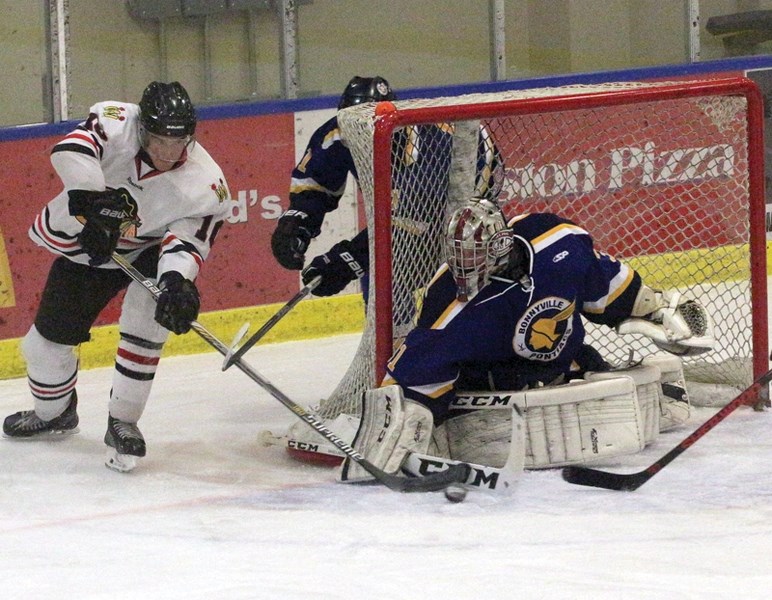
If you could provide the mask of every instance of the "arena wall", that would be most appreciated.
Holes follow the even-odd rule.
[[[280,268],[270,253],[270,235],[281,212],[286,207],[290,173],[315,128],[333,115],[336,97],[322,97],[314,100],[252,103],[202,108],[197,138],[224,169],[232,195],[232,212],[198,281],[202,296],[201,322],[227,343],[245,320],[252,323],[254,331],[302,286],[298,274]],[[48,158],[51,146],[78,121],[65,123],[0,129],[0,162],[3,166],[0,190],[0,379],[24,375],[24,365],[18,342],[32,323],[44,280],[53,256],[30,241],[26,231],[44,204],[61,189]],[[772,70],[772,56],[652,68],[443,88],[403,90],[399,97],[445,96],[473,92],[619,80],[706,77]],[[304,300],[264,339],[265,343],[360,331],[364,321],[363,303],[355,283],[344,294],[333,298]],[[116,348],[119,304],[116,300],[101,316],[90,340],[80,348],[82,368],[110,365]],[[337,240],[354,235],[363,221],[351,183],[338,211],[331,215],[308,252],[312,256],[325,251]],[[211,347],[191,333],[185,336],[172,336],[164,351],[168,355],[209,351]]]

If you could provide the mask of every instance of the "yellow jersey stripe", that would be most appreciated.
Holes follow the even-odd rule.
[[[609,287],[609,292],[605,295],[597,300],[592,302],[585,302],[583,305],[583,311],[594,314],[601,314],[605,311],[606,307],[612,303],[628,288],[634,277],[634,272],[628,265],[620,262],[620,271],[611,281]]]

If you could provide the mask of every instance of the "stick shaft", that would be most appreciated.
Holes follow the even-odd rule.
[[[315,289],[321,281],[321,276],[317,276],[304,287],[292,298],[236,351],[229,356],[227,354],[222,369],[224,371],[237,362],[250,349],[288,313],[303,299]]]
[[[315,430],[353,460],[357,462],[371,475],[387,487],[396,491],[410,492],[415,491],[435,491],[446,488],[448,484],[466,481],[469,471],[468,465],[456,465],[445,471],[425,477],[410,479],[386,473],[365,459],[360,453],[325,426],[321,420],[292,400],[258,373],[242,359],[238,359],[234,364],[251,379],[268,392],[309,426]],[[161,292],[153,280],[145,277],[127,260],[114,252],[112,256],[113,261],[133,280],[140,284],[157,300]],[[224,356],[229,352],[229,348],[195,319],[191,324],[191,328],[203,339]]]

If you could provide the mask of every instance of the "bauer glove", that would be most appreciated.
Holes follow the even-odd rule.
[[[168,271],[161,276],[158,286],[161,292],[157,300],[155,319],[159,324],[178,335],[188,332],[191,328],[191,322],[197,318],[200,307],[200,300],[198,290],[193,282],[183,277],[178,271]]]
[[[321,276],[321,281],[311,293],[317,296],[329,296],[339,293],[349,283],[364,275],[365,271],[358,260],[351,254],[351,242],[344,240],[333,246],[328,252],[313,259],[310,264],[302,273],[302,282],[306,285],[317,276]]]
[[[125,188],[114,190],[99,191],[79,190],[68,190],[68,206],[70,214],[85,224],[78,236],[78,240],[84,252],[91,258],[90,265],[96,266],[106,263],[115,249],[124,228],[130,224],[139,225],[136,202]]]
[[[309,216],[304,212],[295,210],[287,210],[280,218],[271,239],[271,247],[274,256],[282,267],[292,270],[299,270],[303,268],[305,257],[305,253],[313,236],[308,223]]]
[[[89,219],[85,224],[78,236],[78,240],[80,245],[83,250],[90,258],[89,264],[92,266],[98,266],[107,263],[110,259],[112,254],[115,250],[120,237],[120,229],[102,225],[97,219]]]

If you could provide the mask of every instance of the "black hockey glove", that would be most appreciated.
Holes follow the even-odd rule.
[[[104,225],[97,219],[92,218],[87,221],[78,236],[78,240],[83,250],[90,258],[89,264],[92,266],[98,266],[108,262],[116,248],[121,234],[119,228],[114,228]]]
[[[274,256],[282,267],[292,270],[299,270],[303,268],[305,257],[305,253],[313,236],[308,224],[308,215],[302,211],[288,210],[280,217],[271,239],[271,247]]]
[[[69,190],[69,211],[72,216],[80,217],[85,221],[83,229],[77,236],[81,247],[91,259],[89,264],[96,266],[108,262],[117,245],[123,226],[132,223],[138,223],[136,203],[124,187],[117,190],[96,191],[82,190]]]
[[[318,275],[322,278],[319,284],[311,293],[316,296],[329,296],[339,293],[347,284],[364,275],[364,269],[350,251],[352,242],[345,240],[333,246],[327,253],[314,258],[310,264],[302,273],[302,279],[305,286]]]
[[[200,300],[198,290],[193,282],[183,277],[178,271],[168,271],[161,276],[158,286],[161,292],[157,300],[155,319],[159,324],[178,335],[188,332],[191,328],[191,322],[198,317],[200,306]]]

